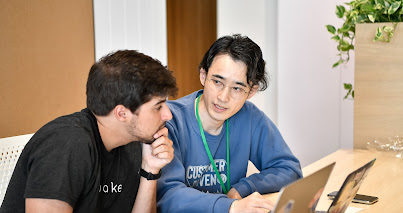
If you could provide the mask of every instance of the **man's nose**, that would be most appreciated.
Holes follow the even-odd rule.
[[[224,87],[220,92],[218,96],[218,98],[221,100],[219,101],[227,102],[229,101],[229,97],[231,92],[231,87],[227,86],[224,86]]]
[[[172,119],[172,114],[170,110],[166,104],[165,106],[163,106],[161,115],[161,119],[164,121],[167,121]]]

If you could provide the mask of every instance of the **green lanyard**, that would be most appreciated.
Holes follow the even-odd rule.
[[[228,194],[227,193],[230,188],[230,170],[229,145],[229,129],[228,118],[226,121],[226,129],[227,135],[226,133],[227,139],[227,143],[226,141],[227,149],[227,188],[226,188],[220,175],[216,166],[205,138],[204,131],[201,122],[198,109],[200,96],[197,98],[196,107],[196,113],[197,119],[199,126],[202,138],[204,145],[206,151],[210,161],[218,178],[223,189],[224,194]]]

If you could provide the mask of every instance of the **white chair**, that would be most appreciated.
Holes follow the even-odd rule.
[[[22,151],[25,145],[30,139],[34,134],[27,134],[23,135],[5,138],[0,139],[0,207],[2,203],[7,189],[7,187],[14,170],[15,166]]]

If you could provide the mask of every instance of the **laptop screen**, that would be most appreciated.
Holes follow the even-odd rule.
[[[353,172],[348,175],[343,184],[332,203],[328,211],[330,213],[341,213],[345,212],[351,202],[356,194],[366,176],[367,176],[370,169],[373,165],[376,159],[373,159],[368,163]]]

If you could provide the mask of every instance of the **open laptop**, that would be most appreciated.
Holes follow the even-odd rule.
[[[275,207],[271,213],[299,213],[312,212],[307,209],[308,208],[313,211],[314,210],[319,199],[327,182],[330,175],[334,167],[335,163],[333,163],[319,170],[308,176],[294,182],[283,187],[280,191],[278,200]]]
[[[361,185],[363,181],[368,174],[369,171],[373,165],[375,163],[376,159],[374,159],[369,162],[363,166],[352,172],[348,175],[329,208],[328,211],[316,211],[316,213],[344,213],[353,199]]]

